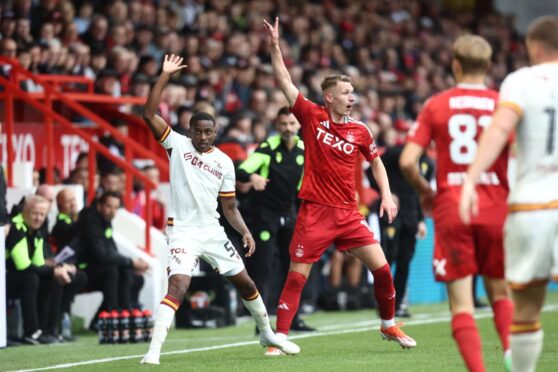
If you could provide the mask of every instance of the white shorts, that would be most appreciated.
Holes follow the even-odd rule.
[[[545,210],[509,213],[505,225],[505,268],[506,278],[513,288],[521,289],[531,283],[558,277],[558,210],[554,209]]]
[[[240,256],[226,235],[222,226],[217,225],[197,227],[191,226],[179,226],[175,225],[166,227],[168,243],[168,275],[169,277],[175,274],[181,274],[191,276],[193,271],[198,264],[200,258],[212,266],[213,269],[225,276],[232,276],[241,272],[244,268],[244,264]]]

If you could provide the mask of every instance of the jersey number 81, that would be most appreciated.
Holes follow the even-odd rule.
[[[485,128],[491,123],[492,117],[488,115],[479,116],[478,121],[476,117],[470,114],[455,114],[448,120],[448,126],[449,134],[452,140],[450,146],[450,159],[456,164],[470,164],[473,160],[476,154],[477,146],[476,138],[478,130],[478,126]]]

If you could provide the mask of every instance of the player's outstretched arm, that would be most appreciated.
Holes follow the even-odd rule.
[[[380,157],[376,157],[371,161],[372,172],[381,193],[381,198],[382,198],[380,207],[379,216],[383,218],[384,212],[387,213],[388,219],[390,223],[394,220],[397,215],[397,206],[392,196],[390,188],[386,170]]]
[[[274,72],[275,78],[280,88],[284,94],[288,102],[290,107],[293,107],[298,95],[298,90],[293,84],[289,73],[284,63],[279,44],[279,21],[277,16],[273,26],[264,19],[264,27],[268,35],[271,59]]]
[[[475,190],[475,184],[482,172],[486,171],[496,160],[509,140],[510,136],[519,122],[520,116],[512,109],[506,107],[502,107],[497,109],[493,116],[493,120],[490,126],[484,130],[481,136],[477,153],[467,172],[467,176],[464,184],[462,188],[459,210],[460,216],[464,223],[470,223],[472,215],[478,214],[478,202]]]
[[[240,213],[236,205],[236,198],[232,197],[225,198],[224,196],[220,198],[223,210],[223,214],[232,227],[242,235],[243,246],[249,250],[244,256],[249,257],[254,253],[255,249],[255,242]]]
[[[402,172],[408,183],[418,192],[422,208],[424,213],[430,214],[432,206],[433,196],[433,191],[428,181],[420,174],[419,167],[419,160],[424,150],[420,145],[409,141],[404,147],[399,160],[399,165]]]
[[[181,65],[183,58],[172,54],[171,56],[165,54],[162,72],[158,80],[151,90],[144,109],[143,118],[148,125],[154,136],[157,140],[161,139],[168,126],[164,119],[157,115],[157,108],[160,102],[161,93],[168,82],[172,74],[187,67],[186,65]]]

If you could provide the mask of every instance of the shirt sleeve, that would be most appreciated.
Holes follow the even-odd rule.
[[[417,144],[424,148],[428,147],[432,139],[432,118],[431,111],[432,101],[428,100],[425,104],[418,117],[416,121],[412,126],[408,134],[407,138],[407,142],[412,142]]]
[[[377,147],[371,132],[368,129],[364,135],[364,139],[363,144],[360,145],[360,150],[361,152],[369,162],[370,162],[379,156]]]
[[[318,105],[304,97],[300,91],[295,102],[295,103],[291,109],[290,109],[299,122],[303,128],[307,123],[315,109],[320,107]]]
[[[251,175],[259,171],[265,165],[269,165],[272,155],[269,144],[264,140],[258,147],[246,160],[242,162],[238,168],[237,175],[238,180],[242,182],[249,182]]]
[[[227,163],[227,168],[224,173],[223,178],[224,176],[223,182],[219,191],[219,197],[226,198],[231,198],[235,197],[235,171],[233,163],[229,160]]]
[[[522,87],[520,75],[516,72],[509,75],[504,81],[501,86],[500,91],[498,107],[507,107],[515,111],[519,116],[523,115],[525,105],[525,101],[524,92],[527,90]]]
[[[165,149],[169,149],[173,148],[176,141],[183,137],[183,136],[172,130],[170,126],[168,126],[163,135],[159,140],[159,142]]]

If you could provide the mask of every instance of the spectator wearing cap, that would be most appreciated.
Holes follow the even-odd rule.
[[[14,38],[16,31],[16,16],[14,12],[10,10],[6,10],[2,15],[0,22],[0,34],[2,37],[2,39],[7,38]]]
[[[107,68],[103,68],[99,73],[95,82],[95,89],[96,93],[110,95],[114,97],[121,97],[121,88],[119,80],[119,76],[118,72],[113,69]]]
[[[133,97],[147,97],[150,91],[151,79],[146,75],[142,73],[137,73],[132,76],[130,83],[130,88],[128,93]],[[141,116],[143,112],[143,105],[133,105],[130,112],[136,115]]]
[[[107,133],[98,141],[103,145],[113,154],[120,157],[124,157],[124,144],[110,134]],[[111,172],[118,167],[109,159],[102,155],[103,154],[97,153],[97,166],[101,175]],[[128,126],[126,122],[119,120],[115,120],[113,125],[123,136],[128,137]]]

